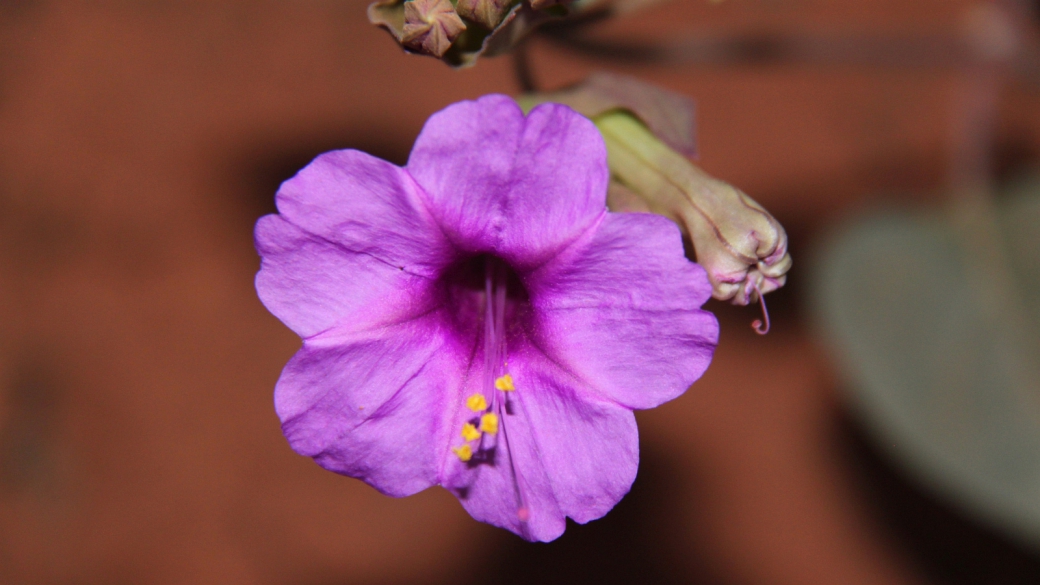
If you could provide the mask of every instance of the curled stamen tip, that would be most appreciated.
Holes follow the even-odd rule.
[[[520,521],[525,523],[529,520],[530,516],[530,512],[526,507],[522,507],[517,510],[517,517]]]
[[[770,329],[770,320],[764,296],[757,286],[753,286],[763,313],[763,319],[759,320],[759,319],[754,320],[751,325],[757,334],[764,335],[768,333]]]

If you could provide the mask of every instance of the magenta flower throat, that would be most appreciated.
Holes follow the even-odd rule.
[[[275,406],[291,448],[331,471],[361,479],[387,495],[406,496],[438,484],[453,492],[473,517],[534,540],[550,541],[564,532],[566,516],[582,524],[605,515],[632,486],[638,463],[638,436],[633,409],[651,408],[678,396],[708,368],[719,333],[715,317],[700,308],[712,292],[704,270],[684,257],[678,226],[657,214],[610,214],[605,208],[608,174],[604,142],[591,122],[564,106],[547,103],[526,116],[508,96],[491,96],[455,104],[429,118],[404,169],[354,150],[325,153],[281,186],[277,196],[279,214],[262,217],[256,227],[256,246],[263,260],[255,286],[268,309],[303,338],[303,346],[286,366],[275,388]]]

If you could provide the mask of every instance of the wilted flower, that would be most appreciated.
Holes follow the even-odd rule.
[[[614,211],[651,211],[673,219],[691,240],[699,263],[707,270],[715,298],[745,305],[782,286],[791,263],[785,230],[765,209],[741,191],[706,174],[683,155],[693,153],[693,105],[688,99],[627,77],[597,73],[584,83],[565,91],[525,96],[520,101],[528,106],[544,102],[563,102],[593,120],[606,142],[612,179],[607,203]]]
[[[530,540],[552,540],[564,532],[566,516],[583,523],[602,516],[630,489],[638,463],[638,441],[633,409],[654,407],[681,394],[708,366],[718,337],[717,321],[700,307],[711,293],[704,270],[684,258],[679,230],[666,218],[650,214],[612,214],[605,209],[608,174],[603,140],[590,122],[563,105],[545,104],[525,117],[515,102],[501,95],[451,106],[428,120],[404,169],[350,149],[323,154],[280,188],[277,197],[279,213],[259,220],[255,240],[263,261],[256,286],[264,305],[303,338],[303,347],[286,366],[275,390],[276,409],[291,447],[330,470],[362,479],[385,494],[403,497],[439,483],[453,492],[473,517],[508,529]]]

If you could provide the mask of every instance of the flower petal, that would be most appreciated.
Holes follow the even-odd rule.
[[[400,319],[405,314],[418,312],[416,296],[425,286],[429,279],[388,264],[367,253],[347,250],[334,242],[300,228],[278,215],[270,215],[259,219],[255,232],[256,246],[262,258],[261,268],[256,277],[256,286],[260,299],[271,312],[295,332],[305,338],[339,325],[347,324],[355,328],[370,327],[378,323]]]
[[[295,176],[282,184],[276,196],[277,206],[282,217],[297,226],[353,252],[367,254],[396,268],[422,275],[434,276],[443,268],[445,260],[451,261],[454,253],[445,237],[426,209],[416,184],[404,170],[390,163],[356,150],[340,150],[322,154]]]
[[[441,457],[439,447],[447,443],[444,402],[457,393],[456,357],[444,351],[444,337],[433,314],[399,324],[331,339],[323,337],[309,341],[288,363],[275,389],[275,404],[285,435],[296,452],[311,457],[325,469],[361,479],[387,495],[406,496],[435,484]]]
[[[549,103],[538,107],[526,117],[510,97],[495,95],[452,105],[431,117],[416,142],[406,168],[429,197],[431,211],[456,246],[471,253],[492,252],[519,269],[542,263],[583,233],[604,213],[608,174],[604,141],[592,123],[566,106]]]
[[[509,398],[514,401],[514,414],[501,416],[499,435],[508,441],[508,448],[497,454],[494,466],[482,465],[471,469],[456,461],[445,485],[457,494],[465,509],[476,519],[508,529],[529,540],[550,541],[564,533],[566,516],[583,523],[602,517],[629,491],[638,468],[638,433],[632,411],[580,389],[577,381],[533,349],[510,357],[517,388]],[[529,516],[525,523],[520,520],[514,478]]]
[[[651,408],[678,396],[703,374],[710,362],[718,337],[718,323],[712,314],[699,308],[711,295],[711,286],[703,269],[683,258],[680,232],[673,222],[653,214],[608,214],[595,231],[526,278],[535,315],[535,343],[562,366],[606,397],[630,408]]]

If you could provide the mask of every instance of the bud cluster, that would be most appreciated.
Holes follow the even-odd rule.
[[[599,6],[607,0],[378,0],[369,6],[368,15],[371,22],[387,30],[406,51],[437,57],[452,66],[464,67],[474,64],[478,56],[499,54],[507,51],[528,32],[546,20],[565,16]]]

